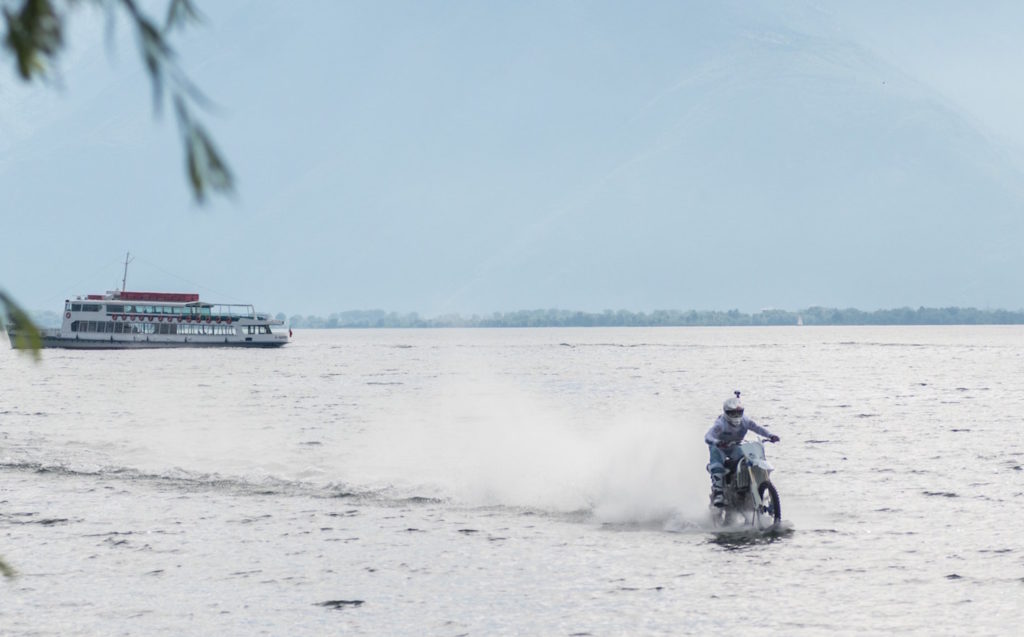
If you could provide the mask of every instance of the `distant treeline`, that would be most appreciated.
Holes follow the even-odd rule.
[[[288,318],[282,313],[277,314],[278,319],[285,320],[294,328],[406,328],[493,327],[594,327],[719,326],[854,325],[973,325],[1024,324],[1024,311],[984,310],[973,308],[903,308],[872,311],[813,307],[799,311],[767,310],[751,314],[738,311],[701,311],[657,310],[650,313],[608,310],[598,313],[552,309],[514,311],[464,317],[454,314],[425,319],[416,313],[398,313],[379,310],[359,310],[334,313],[327,317],[294,315]]]
[[[813,307],[799,311],[767,310],[751,314],[738,311],[657,310],[650,313],[606,310],[598,313],[552,309],[526,310],[465,317],[455,314],[426,318],[414,313],[398,313],[379,310],[357,310],[334,313],[327,317],[277,314],[276,318],[284,321],[294,328],[413,328],[486,327],[584,327],[729,326],[844,325],[997,325],[1024,324],[1024,311],[984,310],[973,308],[903,308],[872,311]],[[33,320],[43,327],[60,327],[61,314],[50,311],[33,313]]]

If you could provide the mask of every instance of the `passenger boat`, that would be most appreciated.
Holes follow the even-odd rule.
[[[72,300],[65,300],[62,327],[41,330],[43,348],[110,349],[204,347],[280,347],[289,342],[290,334],[272,328],[283,326],[284,322],[256,312],[252,305],[226,304],[213,304],[200,301],[198,293],[131,292],[122,290],[76,297]],[[8,335],[13,347],[19,347],[16,331],[8,325]]]
[[[129,264],[134,260],[128,252],[125,258],[122,290],[76,297],[72,300],[66,300],[61,328],[40,329],[42,348],[95,349],[127,349],[185,347],[280,347],[289,342],[291,331],[285,334],[271,328],[284,326],[284,322],[256,312],[252,305],[228,304],[212,304],[200,301],[198,293],[132,292],[125,289]],[[20,338],[17,329],[7,326],[12,348],[27,347],[29,339]]]

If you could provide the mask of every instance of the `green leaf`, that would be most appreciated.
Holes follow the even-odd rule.
[[[233,185],[233,177],[228,166],[219,153],[208,134],[202,128],[197,126],[197,135],[206,160],[206,180],[213,189],[225,193],[231,192]]]
[[[55,10],[50,0],[25,0],[20,12],[15,13],[5,7],[3,12],[7,27],[7,34],[4,40],[4,46],[14,54],[19,75],[26,81],[30,80],[35,76],[44,76],[47,68],[45,59],[55,59],[63,45],[62,19]]]
[[[14,578],[17,574],[15,570],[11,567],[0,557],[0,574],[7,578]]]
[[[16,333],[13,345],[16,349],[30,352],[37,361],[40,357],[40,351],[42,347],[42,335],[39,329],[24,310],[10,297],[6,293],[0,292],[0,303],[3,307],[3,316],[7,319],[3,321]]]
[[[145,65],[150,77],[154,92],[154,104],[158,111],[162,102],[165,67],[173,58],[173,52],[155,25],[142,15],[136,15],[136,21],[140,43],[140,47]]]
[[[197,144],[191,140],[186,145],[186,164],[187,171],[194,195],[199,202],[203,202],[205,198],[205,185],[203,177],[203,170],[201,167],[201,161],[200,152]]]
[[[210,191],[222,194],[232,194],[234,178],[226,162],[205,130],[198,127],[188,111],[186,103],[209,109],[211,103],[189,80],[187,76],[177,65],[175,52],[166,35],[175,29],[183,29],[190,23],[201,22],[201,16],[195,5],[195,0],[169,0],[166,22],[163,31],[139,6],[150,4],[142,0],[92,0],[92,4],[105,6],[108,10],[108,26],[114,24],[112,15],[118,7],[130,19],[137,36],[140,55],[152,85],[154,110],[158,115],[168,94],[174,102],[183,136],[187,179],[196,201],[204,203]],[[0,6],[7,28],[1,45],[13,55],[19,77],[26,81],[45,76],[49,67],[55,62],[64,44],[63,31],[65,17],[57,12],[55,5],[63,7],[67,12],[81,4],[80,0],[0,0]]]
[[[179,95],[175,95],[174,100],[175,109],[184,140],[186,167],[186,171],[196,200],[200,203],[204,202],[208,191],[212,190],[224,194],[232,194],[234,185],[234,178],[229,167],[204,129],[193,121],[185,100]]]
[[[168,32],[176,28],[184,29],[190,23],[200,23],[202,20],[201,16],[191,1],[192,0],[172,0],[168,8],[167,18],[165,24],[164,31]]]

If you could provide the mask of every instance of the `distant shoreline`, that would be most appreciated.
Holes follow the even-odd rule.
[[[1024,311],[988,310],[955,307],[941,308],[904,308],[870,311],[816,307],[798,311],[766,310],[754,314],[737,311],[657,310],[649,313],[625,311],[587,312],[555,309],[502,312],[464,317],[456,314],[427,318],[415,313],[399,313],[380,310],[353,310],[334,313],[326,317],[277,314],[277,318],[285,320],[291,328],[340,329],[411,328],[454,328],[635,327],[827,326],[1024,325]],[[33,318],[41,327],[60,327],[61,317],[57,312],[33,312]]]
[[[424,318],[415,313],[398,313],[379,310],[340,311],[327,317],[294,315],[289,318],[279,314],[294,328],[351,329],[396,328],[453,328],[606,327],[674,327],[779,326],[938,325],[1024,325],[1024,311],[984,310],[973,308],[902,308],[867,312],[859,310],[814,307],[799,311],[767,310],[752,314],[736,311],[695,311],[661,310],[650,312],[608,311],[597,313],[563,310],[528,310],[468,316],[452,315]]]

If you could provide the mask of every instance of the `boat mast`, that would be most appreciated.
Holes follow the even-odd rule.
[[[124,268],[124,273],[122,281],[122,292],[124,292],[126,287],[126,281],[128,265],[133,259],[130,258],[130,252],[126,252],[126,256]]]

